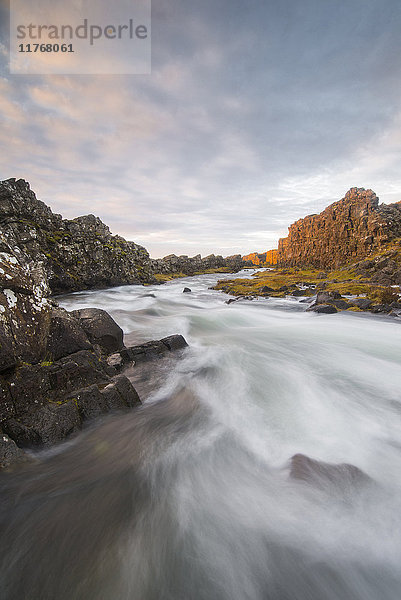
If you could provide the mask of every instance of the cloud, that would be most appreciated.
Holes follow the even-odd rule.
[[[330,1],[280,2],[252,0],[249,7],[238,0],[220,3],[170,0],[168,4],[153,0],[153,60],[152,76],[9,76],[6,69],[0,82],[1,144],[4,149],[2,178],[14,176],[28,179],[40,198],[68,218],[89,212],[97,214],[116,232],[145,245],[155,257],[169,253],[246,253],[273,247],[292,221],[304,215],[322,210],[328,203],[341,198],[350,186],[372,187],[384,201],[401,200],[399,170],[401,147],[401,39],[399,35],[401,14],[395,1],[384,4],[371,0]]]

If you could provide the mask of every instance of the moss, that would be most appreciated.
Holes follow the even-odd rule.
[[[52,361],[43,361],[39,364],[43,367],[47,367],[50,366],[54,364]]]
[[[390,304],[399,300],[399,296],[392,287],[383,287],[375,287],[370,289],[367,296],[378,304]]]
[[[297,289],[309,285],[304,291],[304,296],[311,296],[318,290],[337,291],[342,295],[369,295],[372,289],[378,287],[365,280],[360,275],[356,276],[353,269],[349,267],[329,272],[325,278],[321,277],[321,270],[308,268],[303,269],[296,268],[279,268],[254,272],[251,278],[245,279],[220,280],[214,288],[236,296],[242,295],[261,296],[283,297],[291,294],[291,289]],[[262,290],[264,285],[273,289],[266,294]],[[283,286],[290,288],[286,291],[278,291]]]
[[[155,274],[154,276],[157,281],[161,282],[165,282],[178,278],[182,278],[187,277],[187,275],[183,273],[178,273],[170,274],[172,273],[168,274]]]

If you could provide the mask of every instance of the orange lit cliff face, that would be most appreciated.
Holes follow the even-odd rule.
[[[279,262],[280,266],[311,266],[316,268],[325,269],[339,267],[365,257],[373,251],[380,248],[390,240],[401,236],[401,203],[387,204],[379,204],[379,199],[373,191],[362,188],[351,188],[346,194],[344,198],[330,205],[319,214],[311,215],[297,221],[289,227],[288,236],[279,240],[278,251]]]
[[[255,265],[259,266],[265,263],[272,266],[277,264],[277,249],[273,249],[268,251],[264,253],[258,253],[254,252],[242,257],[242,261],[251,261]]]

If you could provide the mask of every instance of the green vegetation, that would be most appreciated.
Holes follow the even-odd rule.
[[[311,296],[319,291],[336,291],[343,295],[366,296],[373,300],[375,304],[390,304],[398,299],[398,293],[392,287],[376,285],[361,275],[357,275],[351,266],[323,273],[321,270],[308,268],[304,269],[293,268],[279,268],[256,272],[248,279],[239,279],[219,280],[214,289],[236,296],[265,297],[284,297],[301,288],[304,296]],[[360,311],[355,308],[351,310]]]

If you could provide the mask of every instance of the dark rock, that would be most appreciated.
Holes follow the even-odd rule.
[[[0,373],[8,370],[14,368],[16,364],[16,360],[11,336],[7,335],[2,325],[0,323]]]
[[[329,303],[334,300],[341,299],[342,297],[340,293],[336,291],[323,291],[317,293],[317,298],[316,302],[319,304],[325,304]]]
[[[260,289],[260,292],[264,294],[268,294],[275,291],[274,289],[266,285]]]
[[[190,293],[192,290],[190,288],[186,287],[184,287],[183,292],[184,293]]]
[[[14,441],[5,434],[0,432],[0,469],[9,469],[10,467],[14,467],[20,463],[24,463],[29,461],[28,455],[19,448]]]
[[[135,354],[131,348],[130,348],[125,348],[121,350],[120,355],[122,359],[124,364],[131,362],[135,360]],[[134,347],[136,346],[132,347],[132,348],[136,348]]]
[[[312,296],[312,297],[305,298],[299,301],[301,303],[305,303],[310,304],[316,302],[316,296]]]
[[[101,394],[103,395],[110,410],[129,407],[130,408],[141,404],[140,399],[135,389],[129,379],[122,375],[114,377],[111,383],[110,383],[101,390]]]
[[[4,431],[21,447],[44,447],[52,445],[65,439],[67,436],[81,428],[81,419],[79,415],[77,407],[74,402],[71,400],[60,404],[49,404],[30,414],[26,413],[19,419],[10,419],[3,424]]]
[[[336,307],[334,305],[330,304],[321,304],[317,305],[315,304],[305,310],[310,311],[312,311],[317,313],[328,314],[333,314],[338,312]]]
[[[366,310],[370,308],[373,303],[372,301],[367,298],[356,298],[351,301],[354,305],[362,310]]]
[[[391,306],[388,304],[382,304],[378,305],[375,305],[370,309],[372,313],[378,314],[381,313],[389,313],[391,310]]]
[[[0,422],[5,420],[14,416],[16,412],[14,403],[11,395],[10,386],[8,382],[0,376]]]
[[[137,346],[130,347],[128,349],[136,362],[140,362],[144,360],[148,360],[156,357],[168,351],[167,346],[162,342],[158,340],[154,340]]]
[[[54,309],[50,316],[50,322],[47,341],[47,357],[53,360],[57,360],[64,357],[82,350],[92,349],[92,346],[85,332],[78,321],[72,317],[66,311],[62,310]]]
[[[154,340],[135,346],[123,349],[120,353],[125,363],[132,361],[139,362],[156,358],[168,352],[182,349],[188,346],[188,345],[185,339],[182,335],[177,334],[175,335],[169,336],[160,340]]]
[[[160,340],[168,349],[168,350],[173,351],[177,350],[182,349],[188,346],[187,342],[183,336],[179,334],[175,334],[164,338]]]
[[[106,400],[100,391],[98,385],[94,384],[88,387],[76,391],[71,395],[70,399],[74,402],[78,409],[81,419],[86,420],[95,418],[107,412],[108,408]]]
[[[104,352],[108,354],[121,350],[123,347],[123,331],[107,312],[103,310],[94,308],[88,308],[70,312],[72,315],[78,319],[82,328],[85,332],[92,343],[99,345]]]
[[[353,305],[343,299],[337,299],[339,300],[334,300],[330,303],[332,304],[337,308],[341,310],[346,310],[352,306]]]
[[[307,292],[305,290],[297,289],[292,292],[291,295],[295,297],[300,297],[305,296]]]

